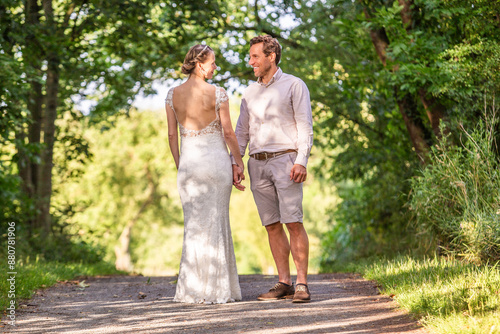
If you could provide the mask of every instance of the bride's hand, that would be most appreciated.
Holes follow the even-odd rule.
[[[245,179],[244,174],[244,166],[243,162],[239,163],[237,165],[241,170],[242,180],[244,180]]]
[[[244,187],[241,183],[241,181],[245,179],[245,178],[242,167],[241,167],[237,165],[232,165],[233,171],[233,184],[238,190],[243,191],[245,190],[245,185]]]

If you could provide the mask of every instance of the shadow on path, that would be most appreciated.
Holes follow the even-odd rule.
[[[309,286],[313,301],[306,304],[295,304],[288,300],[261,302],[255,299],[258,294],[265,292],[277,282],[277,276],[247,275],[240,276],[243,301],[218,305],[184,304],[172,302],[175,291],[175,277],[152,277],[148,283],[148,277],[130,276],[95,277],[85,281],[89,286],[85,288],[71,282],[61,283],[48,289],[38,291],[32,299],[21,304],[16,313],[16,327],[11,326],[4,321],[0,332],[7,333],[357,333],[382,333],[386,334],[405,333],[427,333],[408,315],[396,309],[396,305],[389,297],[380,295],[374,283],[350,274],[322,274],[309,276]]]

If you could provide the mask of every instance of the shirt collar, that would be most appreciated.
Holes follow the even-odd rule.
[[[267,88],[268,87],[276,81],[278,81],[281,77],[283,72],[282,72],[281,68],[278,67],[278,69],[271,79],[267,84],[262,83],[261,77],[260,79],[259,77],[257,83]]]

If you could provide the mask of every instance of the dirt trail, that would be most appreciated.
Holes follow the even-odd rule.
[[[197,305],[176,303],[172,301],[175,291],[174,277],[153,277],[148,281],[148,277],[136,276],[119,276],[90,278],[80,285],[75,282],[60,283],[50,288],[38,291],[31,300],[22,302],[16,313],[16,326],[12,327],[3,320],[0,332],[7,333],[264,333],[390,333],[422,334],[428,333],[406,314],[396,310],[396,305],[391,298],[379,294],[374,283],[350,274],[322,274],[309,276],[309,285],[313,301],[307,304],[294,304],[289,300],[261,302],[254,299],[258,294],[267,291],[277,280],[276,276],[244,275],[240,277],[243,301],[219,305]]]

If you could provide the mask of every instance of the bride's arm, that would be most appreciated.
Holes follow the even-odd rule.
[[[177,121],[173,111],[167,103],[165,105],[167,117],[168,129],[168,138],[170,150],[174,159],[177,170],[179,167],[179,149],[178,132]]]
[[[221,124],[223,129],[225,141],[229,148],[235,160],[236,164],[240,167],[243,172],[244,166],[235,133],[232,126],[229,109],[229,105],[228,101],[224,101],[226,102],[221,103],[220,112],[220,116]]]

